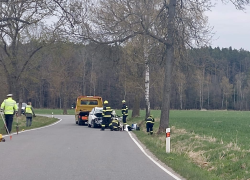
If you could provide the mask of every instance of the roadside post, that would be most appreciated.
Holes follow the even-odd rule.
[[[166,128],[166,153],[170,153],[170,128]]]
[[[53,117],[53,113],[52,111],[52,116],[51,116],[53,119],[54,115]]]

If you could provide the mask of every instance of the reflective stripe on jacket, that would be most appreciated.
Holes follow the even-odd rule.
[[[122,115],[124,116],[128,116],[128,105],[127,107],[124,103],[123,105],[122,108]]]
[[[146,123],[150,123],[154,124],[154,118],[150,117],[149,116],[146,120]]]
[[[4,114],[14,114],[14,112],[18,110],[18,108],[15,100],[13,100],[10,96],[8,99],[4,100],[2,104],[1,105],[1,109],[5,110],[4,111]]]
[[[111,117],[112,109],[109,107],[104,107],[103,110],[102,114],[104,118],[105,117]]]
[[[112,121],[109,126],[113,126],[113,128],[117,128],[119,125],[119,121],[117,120],[112,120]]]

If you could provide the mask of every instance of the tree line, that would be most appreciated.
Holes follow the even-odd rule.
[[[231,50],[219,49],[223,55],[212,55],[215,50],[208,47],[212,34],[212,30],[209,26],[205,12],[211,9],[214,5],[212,0],[186,0],[127,0],[123,1],[111,0],[17,0],[7,1],[3,0],[0,4],[0,48],[1,82],[4,86],[2,92],[12,92],[20,102],[31,100],[35,106],[40,107],[64,108],[66,114],[66,108],[78,94],[101,95],[106,99],[110,99],[111,106],[117,107],[121,100],[125,99],[130,103],[130,107],[134,107],[133,116],[138,115],[138,109],[146,107],[146,116],[150,115],[150,108],[161,109],[161,114],[159,132],[164,132],[169,125],[169,110],[173,108],[177,109],[206,108],[210,109],[217,108],[247,109],[247,75],[243,66],[231,61]],[[231,0],[235,7],[241,10],[249,4],[249,0]],[[243,56],[248,59],[240,49],[238,60],[239,59]],[[239,60],[244,65],[246,60]],[[47,22],[54,18],[52,24]],[[224,50],[230,55],[224,55]]]
[[[85,45],[68,42],[56,42],[37,53],[20,80],[20,86],[18,90],[21,94],[24,102],[31,101],[36,108],[60,108],[69,109],[78,95],[95,95],[101,96],[109,101],[112,108],[120,108],[122,99],[126,99],[127,103],[130,108],[145,109],[144,89],[144,80],[145,68],[141,51],[132,45],[120,46],[103,45],[92,43]],[[189,49],[186,57],[186,61],[177,61],[174,66],[171,96],[171,109],[220,109],[249,110],[250,86],[250,52],[242,49],[238,50],[230,48],[221,48],[203,47],[205,48]],[[164,69],[162,66],[162,56],[158,52],[160,51],[157,46],[149,52],[150,90],[150,103],[152,109],[161,109],[163,92],[161,90],[163,85]],[[0,79],[2,86],[0,94],[2,100],[8,92],[8,81],[3,73],[5,71],[1,65],[1,74]],[[26,47],[29,45],[21,45]]]

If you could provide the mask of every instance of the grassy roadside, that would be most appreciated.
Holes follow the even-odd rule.
[[[171,139],[171,153],[167,154],[165,152],[165,133],[161,134],[147,135],[143,119],[145,112],[141,110],[141,117],[131,119],[127,120],[129,124],[142,122],[141,131],[133,131],[141,142],[159,159],[185,178],[188,180],[250,180],[250,144],[248,135],[250,131],[250,112],[246,111],[198,111],[193,110],[185,111],[170,110],[170,117]],[[39,127],[47,125],[56,121],[58,119],[42,117],[35,117],[31,128]],[[35,109],[36,114],[62,114],[62,110],[40,109]],[[152,113],[156,121],[154,128],[154,132],[158,131],[159,124],[160,110],[153,110]],[[26,129],[25,125],[26,121],[23,115],[19,120],[19,130]],[[4,132],[2,120],[0,122],[0,133]],[[68,114],[75,114],[73,109],[68,110]],[[14,120],[13,127],[13,132],[15,132],[16,120]],[[117,114],[119,114],[119,110],[116,110]],[[131,113],[129,112],[129,118]]]
[[[141,131],[133,131],[141,142],[159,159],[185,178],[189,180],[242,180],[250,179],[250,147],[248,135],[250,130],[250,112],[228,111],[178,111],[172,110],[170,114],[171,140],[171,153],[167,154],[165,151],[165,133],[161,134],[147,135],[145,127],[145,122],[143,121],[144,113],[142,110],[141,117],[130,119],[128,124],[142,122]],[[156,121],[154,128],[155,133],[158,130],[159,124],[160,111],[152,111]]]
[[[30,129],[32,129],[45,126],[53,123],[57,121],[59,120],[55,118],[44,117],[42,116],[37,116],[33,118],[32,124],[31,127],[26,127],[26,118],[23,114],[21,117],[18,117],[18,121],[19,131]],[[3,122],[2,118],[1,117],[0,126],[0,134],[6,134],[6,133]],[[17,122],[16,122],[17,120],[15,116],[12,127],[12,131],[13,133],[16,132],[16,128]]]
[[[63,110],[61,109],[36,109],[34,110],[36,114],[52,114],[52,111],[54,115],[63,115]],[[75,111],[75,109],[67,109],[67,114],[70,115],[74,115]]]

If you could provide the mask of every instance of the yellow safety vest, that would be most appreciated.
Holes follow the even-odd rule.
[[[14,114],[14,112],[18,110],[18,108],[15,100],[13,100],[10,96],[8,99],[4,100],[2,104],[1,105],[1,109],[5,110],[4,111],[4,114]]]
[[[32,106],[30,105],[26,105],[25,112],[26,113],[28,113],[33,114],[32,110]]]

